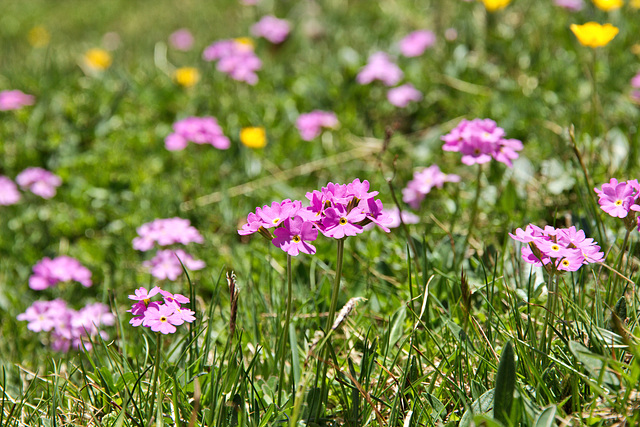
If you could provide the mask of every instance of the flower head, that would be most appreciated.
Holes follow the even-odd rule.
[[[76,259],[66,256],[60,256],[53,259],[46,257],[33,266],[33,274],[29,279],[29,288],[36,290],[43,290],[47,288],[56,286],[60,282],[76,281],[86,287],[92,286],[91,277],[91,272],[85,267],[80,264]]]
[[[172,250],[168,249],[166,250],[158,250],[155,256],[150,260],[144,262],[143,266],[149,269],[150,273],[156,278],[160,280],[167,279],[174,282],[183,272],[183,267],[192,271],[204,269],[205,265],[203,261],[194,259],[191,255],[180,249]]]
[[[182,28],[172,33],[169,37],[169,42],[171,46],[178,50],[185,51],[190,51],[194,43],[194,38],[190,31],[186,28]]]
[[[90,70],[95,71],[101,71],[105,70],[111,66],[112,60],[110,53],[103,49],[97,48],[92,48],[87,51],[84,56],[84,63]]]
[[[130,295],[129,298],[139,302],[134,303],[129,311],[135,316],[129,321],[132,326],[143,326],[151,328],[152,331],[167,334],[176,332],[176,327],[186,322],[191,324],[195,319],[194,312],[181,306],[181,304],[189,303],[189,299],[179,294],[173,294],[158,287],[154,287],[151,291],[147,292],[145,288],[138,289],[135,296]],[[163,299],[160,301],[150,301],[150,298],[159,294]],[[140,301],[140,297],[145,299]]]
[[[31,95],[28,95],[19,90],[7,90],[5,91],[0,91],[0,111],[4,111],[13,110],[19,109],[25,106],[29,106],[35,104],[35,97]]]
[[[153,248],[156,243],[160,246],[166,246],[176,244],[203,243],[204,239],[197,229],[190,225],[190,221],[177,217],[164,219],[157,219],[151,222],[144,224],[137,228],[138,237],[133,239],[133,248],[142,251],[147,251]]]
[[[50,199],[56,195],[56,188],[62,184],[62,181],[60,177],[44,169],[37,167],[29,167],[16,176],[16,182],[21,188],[26,189],[39,196],[46,199]]]
[[[624,0],[593,0],[593,2],[597,8],[598,8],[604,11],[609,11],[621,8],[624,4]]]
[[[241,143],[250,148],[264,148],[267,144],[266,133],[264,127],[246,127],[241,129],[240,134]]]
[[[387,98],[389,102],[395,106],[402,108],[406,107],[410,102],[416,102],[421,101],[423,97],[422,93],[418,90],[412,85],[412,84],[408,83],[391,89],[387,92]]]
[[[316,248],[308,242],[316,240],[318,236],[318,231],[312,222],[306,221],[298,215],[292,218],[287,217],[283,223],[283,227],[278,228],[274,231],[275,237],[271,242],[276,246],[280,248],[292,256],[296,256],[301,252],[308,254],[315,254]]]
[[[439,188],[443,188],[445,182],[460,182],[460,176],[453,174],[446,174],[442,172],[437,165],[432,165],[415,172],[413,176],[413,180],[409,181],[406,188],[402,190],[403,197],[403,201],[408,204],[414,209],[418,209],[421,202],[425,197],[434,187]]]
[[[402,39],[399,44],[401,53],[406,57],[416,57],[422,55],[426,49],[434,45],[436,40],[436,36],[432,31],[426,30],[419,30],[411,33]]]
[[[193,142],[197,144],[209,144],[218,149],[225,150],[230,147],[230,142],[223,132],[215,117],[207,116],[203,117],[188,117],[178,121],[173,124],[174,132],[168,135],[165,139],[165,147],[171,151],[175,151],[185,149],[189,142]]]
[[[288,21],[283,19],[279,19],[274,16],[268,15],[262,18],[251,27],[251,33],[257,37],[262,37],[275,44],[280,44],[288,37],[290,30],[290,25]]]
[[[238,39],[232,39],[222,40],[215,42],[206,48],[203,53],[203,59],[208,62],[217,61],[217,69],[222,72],[230,75],[234,80],[246,82],[251,85],[255,85],[258,81],[257,71],[261,68],[262,62],[255,54],[253,48],[253,42],[247,38],[242,38]]]
[[[628,215],[632,207],[635,203],[639,194],[639,190],[637,186],[637,181],[618,182],[616,178],[612,178],[608,184],[603,184],[601,189],[593,188],[599,197],[599,204],[602,210],[606,212],[613,217],[624,218]]]
[[[296,126],[302,139],[306,141],[312,140],[321,134],[321,128],[336,128],[339,123],[335,113],[328,111],[314,110],[312,112],[300,115],[296,121]]]
[[[380,80],[385,86],[393,86],[400,82],[404,74],[400,68],[396,64],[392,62],[387,54],[383,52],[376,52],[370,56],[367,64],[361,69],[356,77],[357,82],[360,84],[368,84],[376,80]]]
[[[595,48],[605,46],[618,34],[619,30],[618,28],[608,23],[604,25],[594,22],[588,22],[582,25],[573,24],[570,26],[571,30],[575,35],[580,43],[585,46]]]
[[[562,7],[568,10],[575,11],[579,11],[580,9],[581,11],[584,6],[583,0],[554,0],[555,5]]]
[[[191,67],[182,67],[175,70],[174,77],[174,81],[181,86],[188,88],[193,86],[199,82],[200,78],[200,74],[197,68]]]
[[[501,9],[505,8],[511,1],[512,0],[482,0],[483,3],[486,9],[490,12],[494,12]]]
[[[5,176],[0,175],[0,206],[6,206],[16,204],[20,200],[21,196],[16,185],[12,180]]]
[[[51,36],[47,29],[42,26],[35,26],[29,30],[27,35],[27,39],[30,45],[35,48],[40,48],[45,47],[49,44]]]

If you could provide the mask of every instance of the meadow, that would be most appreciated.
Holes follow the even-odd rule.
[[[218,0],[214,1],[34,0],[0,4],[0,426],[492,426],[631,426],[640,423],[639,241],[640,217],[640,2],[636,0],[389,0]]]

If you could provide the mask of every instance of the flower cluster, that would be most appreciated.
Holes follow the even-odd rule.
[[[406,107],[411,101],[416,102],[421,101],[423,97],[422,93],[418,90],[417,90],[412,84],[408,83],[391,89],[387,92],[387,98],[390,103],[395,106],[402,108]]]
[[[191,302],[188,298],[179,294],[173,294],[156,286],[149,291],[143,287],[136,290],[134,295],[129,295],[129,299],[136,301],[128,311],[134,316],[129,323],[134,326],[143,326],[151,328],[152,331],[167,334],[176,332],[176,327],[186,322],[191,324],[195,319],[195,312],[184,307],[181,305]],[[160,301],[150,301],[155,296],[159,296],[163,299]]]
[[[28,190],[42,198],[49,199],[56,195],[56,188],[62,184],[62,181],[60,177],[44,169],[37,167],[31,167],[26,169],[16,176],[16,183],[24,190]]]
[[[538,266],[544,266],[548,273],[555,274],[561,271],[576,271],[583,265],[601,262],[604,258],[604,253],[600,252],[600,248],[592,238],[586,238],[583,230],[577,230],[574,226],[567,228],[555,228],[551,226],[547,226],[543,229],[530,223],[524,230],[517,228],[515,235],[510,233],[512,239],[528,244],[522,247],[522,257],[525,262]]]
[[[396,228],[400,226],[402,221],[405,224],[416,224],[420,222],[420,218],[412,212],[406,211],[401,211],[396,207],[389,209],[384,209],[384,213],[389,214],[390,221],[387,225],[388,228]]]
[[[521,141],[514,139],[504,139],[505,131],[501,128],[491,119],[476,119],[469,121],[465,119],[460,122],[451,132],[441,138],[446,143],[442,146],[444,151],[460,152],[462,155],[462,163],[468,165],[488,163],[492,158],[500,162],[505,163],[508,167],[512,167],[512,161],[518,157],[518,151],[522,150],[523,146]]]
[[[209,62],[218,61],[216,68],[220,71],[229,75],[235,80],[245,82],[254,86],[258,81],[258,77],[256,73],[262,66],[262,62],[255,54],[253,48],[253,43],[250,39],[242,38],[240,39],[228,39],[215,42],[206,48],[203,53],[203,59]]]
[[[275,44],[280,44],[288,37],[290,30],[290,25],[287,20],[276,18],[275,16],[267,15],[262,18],[251,27],[251,33],[257,37],[262,37]]]
[[[437,165],[432,165],[415,172],[413,178],[402,191],[403,197],[403,201],[408,204],[414,209],[418,209],[422,201],[433,187],[442,188],[445,182],[460,182],[460,176],[453,174],[446,174],[442,172]]]
[[[376,52],[369,57],[368,62],[359,72],[356,79],[359,84],[368,84],[376,80],[380,80],[385,86],[393,86],[400,82],[404,75],[403,71],[394,63],[390,59],[388,55],[384,52]]]
[[[631,80],[631,86],[633,89],[631,95],[632,100],[638,103],[640,103],[640,72],[638,72]]]
[[[559,6],[571,11],[579,11],[583,9],[584,5],[583,0],[554,0],[555,5]]]
[[[5,176],[0,175],[0,205],[5,206],[16,204],[20,200],[21,196],[15,183],[9,178]]]
[[[408,57],[416,57],[422,55],[426,49],[433,46],[436,41],[436,36],[432,31],[426,30],[419,30],[411,33],[402,39],[399,43],[400,50],[403,56]]]
[[[4,111],[13,110],[19,109],[25,106],[33,105],[35,101],[35,97],[31,95],[28,95],[19,90],[6,90],[4,91],[0,91],[0,111]]]
[[[366,224],[374,223],[387,232],[391,230],[386,226],[392,222],[390,216],[384,212],[382,202],[375,198],[378,192],[369,192],[369,182],[357,179],[348,184],[338,184],[330,183],[321,189],[305,194],[311,205],[303,207],[301,201],[287,199],[279,203],[274,201],[270,206],[266,205],[248,214],[247,223],[237,232],[241,235],[247,235],[258,232],[267,238],[290,255],[295,256],[300,253],[315,254],[315,247],[308,242],[316,240],[319,231],[327,237],[340,239],[362,233]],[[273,234],[269,230],[274,228]]]
[[[33,274],[29,279],[29,288],[36,290],[42,290],[53,287],[62,282],[76,281],[86,287],[92,286],[91,276],[91,272],[77,260],[68,256],[60,256],[53,259],[46,257],[33,266]]]
[[[203,117],[188,117],[178,121],[173,124],[174,132],[169,134],[165,139],[165,146],[167,150],[174,151],[181,150],[187,147],[189,141],[199,144],[209,144],[218,149],[225,150],[230,147],[230,141],[224,134],[216,119],[216,118],[209,116]]]
[[[336,114],[332,112],[328,111],[315,110],[309,113],[301,114],[296,121],[296,126],[302,139],[306,141],[310,141],[320,135],[322,128],[336,128],[339,124]]]
[[[637,222],[635,211],[640,211],[640,206],[636,203],[640,194],[640,185],[637,179],[620,182],[615,178],[612,178],[609,183],[603,184],[600,189],[594,188],[599,197],[599,204],[601,209],[613,217],[624,219],[627,229],[631,230],[637,225],[640,231],[640,217]]]
[[[169,37],[169,44],[174,48],[181,51],[189,51],[192,47],[194,43],[194,38],[190,31],[186,28],[182,28],[172,33]]]
[[[165,219],[156,219],[137,228],[138,237],[133,239],[133,248],[142,251],[150,251],[155,245],[166,246],[177,244],[184,245],[191,243],[203,243],[204,239],[200,233],[191,225],[189,220],[177,217]],[[190,270],[199,270],[205,267],[205,262],[195,259],[189,254],[180,249],[174,250],[158,250],[153,258],[143,263],[154,277],[162,280],[167,279],[172,281],[177,279],[183,270],[183,266]]]
[[[29,322],[27,328],[34,332],[50,332],[50,345],[54,351],[68,352],[71,348],[81,350],[91,350],[92,346],[90,339],[92,340],[99,335],[103,339],[108,339],[108,335],[99,328],[103,326],[113,326],[115,322],[115,317],[107,306],[101,303],[88,304],[79,311],[69,308],[64,300],[58,299],[50,301],[36,301],[22,313],[17,316],[17,320]]]

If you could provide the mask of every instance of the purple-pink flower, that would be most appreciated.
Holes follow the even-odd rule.
[[[302,139],[306,141],[310,141],[319,136],[323,128],[336,128],[339,124],[336,114],[332,112],[328,111],[315,110],[309,113],[301,114],[296,121],[296,126]]]
[[[167,279],[174,282],[183,272],[182,264],[186,269],[195,271],[203,269],[206,265],[203,261],[194,259],[191,255],[180,249],[172,250],[169,249],[165,250],[158,250],[155,256],[150,260],[144,262],[143,266],[148,268],[151,274],[156,278],[162,280]]]
[[[177,217],[164,219],[157,219],[151,222],[144,224],[137,228],[138,237],[133,239],[133,248],[142,251],[147,251],[153,248],[156,243],[160,246],[166,246],[174,244],[180,244],[185,245],[191,243],[203,243],[204,239],[197,229],[190,225],[190,221]]]
[[[640,187],[637,180],[633,180],[624,182],[619,182],[613,177],[608,184],[606,183],[602,185],[601,189],[593,188],[599,197],[599,202],[601,209],[613,217],[624,218],[626,217],[635,203],[640,193]]]
[[[206,48],[203,53],[203,59],[209,62],[218,61],[216,68],[220,71],[227,74],[235,80],[245,82],[251,85],[255,85],[258,81],[257,71],[261,68],[262,62],[255,54],[253,48],[253,44],[249,41],[245,42],[245,39],[229,39],[215,42]]]
[[[274,230],[275,237],[272,241],[273,244],[292,256],[296,256],[301,252],[308,254],[316,254],[316,248],[308,242],[316,240],[318,236],[318,231],[312,222],[306,221],[299,216],[295,216],[292,218],[288,218],[284,221],[283,226]]]
[[[56,188],[62,184],[62,181],[60,177],[44,169],[37,167],[29,167],[16,176],[16,182],[22,189],[26,189],[39,196],[46,199],[50,199],[56,195]]]
[[[173,294],[158,287],[154,287],[151,291],[147,291],[146,288],[140,288],[135,291],[135,295],[130,295],[129,298],[136,301],[128,312],[131,312],[134,316],[130,321],[130,325],[150,327],[152,331],[167,334],[176,332],[176,327],[186,322],[191,324],[195,319],[195,312],[182,306],[182,304],[189,303],[189,299],[183,295],[177,294]],[[159,294],[163,299],[160,301],[150,301],[150,298]]]
[[[165,147],[171,151],[182,150],[191,142],[198,144],[209,144],[218,149],[225,150],[230,147],[230,141],[224,134],[215,117],[205,116],[207,117],[190,117],[177,121],[173,125],[174,132],[168,135],[165,140]]]
[[[9,178],[5,176],[0,175],[0,205],[5,206],[16,204],[21,198],[21,196],[15,183]]]
[[[423,97],[422,93],[418,90],[412,85],[412,84],[408,83],[391,89],[387,92],[387,98],[389,102],[395,106],[402,108],[406,107],[410,102],[416,102],[421,101]]]
[[[262,37],[275,44],[280,44],[288,37],[290,30],[290,23],[286,20],[277,18],[274,16],[268,15],[263,17],[251,27],[251,34],[257,37]]]
[[[460,182],[460,176],[453,174],[446,174],[442,172],[437,165],[432,165],[415,172],[413,178],[402,191],[403,197],[403,201],[408,204],[414,209],[418,209],[422,201],[425,197],[434,187],[439,188],[443,188],[444,183],[449,182]]]
[[[360,84],[369,84],[375,80],[379,80],[387,86],[393,86],[400,82],[404,75],[401,69],[394,63],[390,59],[388,55],[384,52],[376,52],[370,56],[367,64],[361,69],[356,77],[356,81]]]
[[[76,281],[86,287],[92,286],[91,277],[91,272],[76,259],[66,256],[60,256],[53,259],[46,257],[33,266],[33,274],[29,279],[29,288],[36,290],[42,290],[55,286],[61,282]]]
[[[426,49],[434,45],[436,41],[436,36],[432,31],[426,30],[419,30],[411,33],[402,39],[399,44],[401,53],[406,57],[416,57],[422,55]]]
[[[35,104],[35,97],[31,95],[26,94],[19,90],[6,90],[4,91],[0,91],[0,111],[4,111],[13,110],[19,109],[25,106],[29,106]]]
[[[390,228],[398,228],[401,224],[401,217],[404,224],[416,224],[420,222],[420,218],[416,215],[409,211],[401,211],[396,207],[392,207],[394,208],[384,210],[391,220],[387,226]]]
[[[189,51],[193,46],[194,42],[194,38],[192,34],[187,28],[182,28],[172,33],[169,37],[169,42],[171,46],[178,50],[185,51]]]
[[[554,0],[555,5],[562,7],[568,10],[575,11],[581,11],[584,6],[583,0]]]
[[[462,155],[462,162],[467,165],[488,163],[492,158],[500,162],[505,163],[508,167],[512,167],[512,161],[518,157],[518,151],[522,150],[523,146],[521,141],[514,139],[504,139],[505,131],[501,128],[491,119],[476,119],[469,121],[465,119],[460,122],[449,134],[445,135],[441,139],[446,142],[443,146],[443,151],[449,151],[460,152]]]

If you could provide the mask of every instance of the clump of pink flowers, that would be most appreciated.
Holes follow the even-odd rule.
[[[619,182],[616,178],[612,178],[609,183],[604,184],[600,188],[593,188],[599,197],[599,204],[601,209],[613,217],[624,219],[626,227],[630,230],[637,226],[640,231],[640,217],[636,222],[636,211],[640,211],[640,206],[636,203],[640,193],[640,185],[637,179]]]
[[[56,189],[63,183],[60,177],[40,167],[29,167],[16,176],[16,182],[22,189],[31,191],[34,194],[46,199],[50,199],[56,195]]]
[[[177,217],[164,219],[156,219],[137,228],[138,237],[133,239],[133,248],[142,251],[150,251],[155,245],[166,246],[178,244],[185,245],[192,243],[203,243],[204,239],[197,229],[191,225],[189,220]],[[153,276],[159,279],[176,280],[183,270],[183,266],[190,270],[199,270],[205,267],[205,262],[197,260],[180,248],[175,250],[158,250],[153,258],[143,263]]]
[[[509,234],[515,240],[527,244],[521,249],[523,261],[538,266],[544,266],[549,274],[556,274],[563,271],[576,271],[583,265],[602,262],[604,258],[604,253],[600,251],[600,246],[591,238],[587,238],[583,230],[578,230],[573,226],[566,228],[555,228],[551,226],[547,226],[543,229],[530,223],[524,230],[517,228],[515,234]]]
[[[60,256],[53,259],[46,257],[33,266],[33,274],[29,279],[29,288],[36,290],[42,290],[53,287],[62,282],[76,281],[86,287],[92,286],[91,276],[91,272],[77,260],[68,256]]]
[[[203,53],[203,60],[210,62],[217,61],[216,68],[220,71],[229,75],[235,80],[245,82],[251,85],[255,85],[258,81],[257,71],[261,68],[262,62],[255,54],[253,48],[253,44],[242,39],[229,39],[215,42],[206,48]]]
[[[443,188],[444,183],[449,182],[460,182],[460,176],[453,174],[444,174],[437,165],[432,165],[415,172],[413,178],[402,191],[403,197],[403,201],[414,209],[419,209],[421,202],[434,187],[439,188]]]
[[[133,295],[129,295],[129,299],[136,301],[128,311],[134,316],[129,323],[134,326],[140,326],[149,327],[152,331],[164,334],[176,333],[177,327],[185,323],[192,323],[195,319],[195,312],[182,306],[190,302],[188,298],[180,294],[173,294],[156,286],[149,291],[143,287],[137,289]],[[151,301],[156,296],[161,298],[161,300]]]
[[[21,198],[21,196],[15,183],[9,178],[5,176],[0,175],[0,205],[5,206],[16,204]]]
[[[436,36],[432,31],[426,30],[419,30],[411,33],[402,39],[399,44],[400,52],[406,57],[416,57],[422,55],[426,49],[434,45],[436,41]]]
[[[554,0],[555,5],[562,7],[568,10],[575,11],[581,11],[584,6],[583,0]]]
[[[636,102],[640,103],[640,72],[638,72],[631,80],[631,88],[632,86],[631,98]]]
[[[332,112],[328,111],[315,110],[309,113],[301,114],[296,121],[296,126],[302,139],[306,141],[310,141],[319,136],[323,128],[336,128],[339,124],[336,114]]]
[[[406,107],[410,102],[416,102],[421,101],[423,97],[422,93],[418,90],[417,90],[412,84],[408,83],[391,89],[387,92],[387,98],[390,103],[395,106],[402,108]]]
[[[29,106],[35,104],[35,97],[31,95],[26,94],[19,90],[7,90],[3,91],[0,91],[0,111],[16,110],[21,108],[25,106]]]
[[[169,37],[169,42],[172,47],[178,50],[185,51],[189,51],[193,46],[194,42],[194,38],[192,34],[189,30],[185,28],[181,28],[172,33]]]
[[[230,141],[224,134],[215,117],[208,116],[204,117],[188,117],[178,121],[173,124],[174,132],[169,134],[165,139],[165,147],[171,151],[184,150],[190,141],[197,144],[209,144],[218,149],[225,150],[230,147]]]
[[[359,72],[355,80],[360,84],[368,84],[376,80],[380,80],[385,86],[393,86],[400,82],[404,75],[403,71],[393,62],[385,52],[376,52],[369,57],[368,62]]]
[[[275,44],[280,44],[288,37],[290,30],[290,25],[288,21],[271,15],[268,15],[263,17],[251,27],[251,34],[257,37],[262,37]]]
[[[99,335],[103,339],[108,339],[106,332],[101,330],[101,326],[113,326],[115,322],[115,317],[107,306],[101,303],[88,304],[78,311],[68,307],[66,302],[60,299],[49,301],[36,301],[22,313],[17,316],[18,320],[28,322],[27,328],[34,332],[48,332],[50,344],[54,351],[68,352],[71,348],[79,350],[91,350],[92,346],[91,341]]]
[[[316,240],[319,232],[330,238],[340,239],[362,233],[366,225],[372,223],[389,232],[388,224],[392,221],[388,213],[384,212],[382,202],[375,198],[378,192],[369,192],[369,182],[357,179],[348,184],[338,184],[330,183],[321,189],[306,194],[310,206],[303,206],[301,201],[287,199],[279,203],[274,201],[270,206],[266,205],[248,214],[246,224],[237,232],[241,235],[248,235],[258,232],[290,255],[295,256],[301,253],[314,254],[316,250],[310,242]]]
[[[460,152],[462,155],[462,162],[467,165],[488,163],[492,158],[497,161],[504,163],[509,167],[513,167],[512,160],[518,158],[518,151],[522,150],[523,146],[521,141],[514,139],[505,139],[505,130],[497,126],[496,122],[490,119],[476,119],[469,121],[464,119],[448,134],[440,138],[446,143],[442,146],[444,151]]]
[[[401,219],[404,224],[416,224],[420,222],[420,218],[412,212],[406,211],[401,211],[396,207],[389,209],[384,209],[384,212],[389,215],[390,221],[386,226],[391,229],[399,227],[401,224]]]

